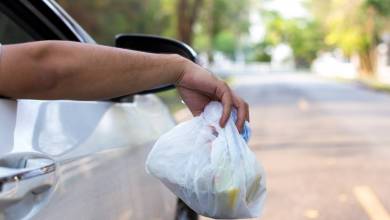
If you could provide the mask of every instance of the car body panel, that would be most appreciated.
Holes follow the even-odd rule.
[[[173,127],[175,123],[166,106],[153,94],[148,95],[135,95],[132,102],[94,101],[78,101],[62,100],[54,101],[32,100],[15,100],[0,98],[0,169],[4,164],[1,160],[21,152],[25,154],[41,154],[55,161],[55,183],[44,190],[29,192],[20,200],[2,204],[1,189],[8,185],[0,182],[0,219],[158,219],[175,219],[177,198],[156,179],[146,173],[144,166],[146,157],[153,144],[161,134]],[[73,40],[86,43],[96,43],[76,24],[54,1],[44,0],[40,1],[28,0],[5,0],[0,2],[0,9],[8,14],[36,40],[54,39],[59,40]],[[21,189],[28,180],[17,180],[11,183],[15,185],[15,190]],[[61,30],[52,30],[53,25],[62,28]],[[54,15],[58,17],[50,19]]]
[[[14,133],[3,140],[1,144],[11,146],[8,153],[13,154],[20,152],[38,152],[51,157],[56,161],[58,179],[56,185],[37,202],[27,196],[12,207],[4,210],[3,214],[6,219],[20,219],[20,215],[15,216],[15,212],[21,213],[25,210],[32,210],[23,216],[28,219],[171,219],[175,214],[176,197],[159,182],[145,172],[144,164],[147,155],[156,139],[163,133],[173,127],[175,123],[165,105],[154,95],[135,96],[133,103],[92,102],[80,101],[56,101],[18,100],[17,105],[14,101],[6,100],[8,106],[4,108],[4,101],[0,102],[2,106],[0,112],[16,117],[8,117],[8,128],[14,127]],[[12,140],[8,137],[14,136]]]
[[[4,99],[0,98],[0,151],[0,155],[3,155],[7,153],[12,151],[14,136],[14,130],[16,121],[16,117],[17,103],[15,100]]]

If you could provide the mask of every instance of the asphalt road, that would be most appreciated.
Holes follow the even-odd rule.
[[[268,196],[262,220],[292,220],[311,219],[334,220],[390,220],[390,95],[372,91],[359,85],[338,83],[303,75],[263,75],[261,76],[239,76],[236,81],[236,91],[248,101],[251,107],[251,123],[253,135],[250,145],[265,168],[267,175]]]

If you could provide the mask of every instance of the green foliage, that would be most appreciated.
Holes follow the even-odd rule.
[[[390,16],[390,1],[388,0],[365,0],[364,5],[365,8],[371,7],[375,8],[376,11],[381,15],[386,16]]]
[[[175,35],[173,18],[174,10],[174,0],[147,0],[143,1],[135,0],[80,0],[76,1],[64,0],[58,0],[58,2],[100,43],[112,45],[113,43],[114,36],[119,33],[143,33],[161,35],[173,37]]]
[[[178,37],[178,16],[177,12],[178,0],[80,0],[76,1],[66,0],[58,0],[59,3],[100,43],[112,45],[114,36],[119,33],[142,33],[153,34],[176,38]],[[240,37],[248,32],[249,24],[249,12],[250,0],[243,0],[239,2],[228,0],[203,0],[203,1],[197,21],[194,26],[194,44],[197,49],[203,51],[209,51],[218,50],[232,57],[240,42]]]
[[[260,51],[262,52],[257,53],[253,59],[254,61],[263,62],[270,62],[271,60],[271,55],[265,52],[264,52]]]
[[[234,55],[236,48],[236,40],[237,40],[235,36],[232,32],[226,31],[222,31],[224,32],[221,32],[215,37],[214,42],[213,44],[215,49],[224,53],[232,58],[234,57]]]
[[[376,47],[380,41],[380,35],[384,32],[386,23],[389,24],[390,8],[390,4],[389,0],[329,0],[321,2],[321,6],[326,2],[327,13],[318,13],[317,18],[322,21],[322,25],[326,31],[325,41],[327,45],[341,49],[346,56],[359,55],[359,69],[361,74],[370,76],[374,74],[376,70]],[[316,8],[320,8],[317,6],[318,2],[313,0],[311,3]]]
[[[208,56],[212,56],[211,51],[217,50],[233,58],[235,52],[240,46],[240,37],[248,33],[249,27],[249,15],[248,11],[250,6],[250,0],[241,0],[238,5],[236,1],[226,0],[205,0],[203,8],[201,12],[200,17],[195,35],[195,47],[210,52]]]
[[[323,39],[324,34],[321,29],[321,27],[315,20],[305,19],[286,19],[282,17],[276,12],[271,12],[263,14],[266,22],[266,33],[264,41],[261,43],[264,45],[276,46],[278,44],[283,43],[287,43],[292,49],[295,60],[297,65],[301,67],[308,67],[315,58],[318,51],[324,48],[324,44]]]
[[[267,31],[264,42],[273,45],[281,43],[286,43],[290,45],[293,51],[296,63],[301,66],[308,66],[315,57],[319,50],[331,48],[338,48],[342,50],[345,56],[349,57],[355,54],[359,54],[361,71],[371,75],[375,70],[375,48],[380,40],[380,36],[383,31],[386,24],[389,25],[390,8],[390,4],[389,0],[326,0],[320,1],[310,0],[306,2],[308,7],[313,13],[312,19],[285,19],[274,12],[265,12],[266,28]]]
[[[265,41],[262,41],[253,47],[249,50],[249,54],[248,61],[266,62],[270,62],[271,60],[271,50],[273,45],[269,42]]]
[[[205,34],[197,34],[194,40],[194,44],[196,49],[200,51],[206,51],[210,50],[211,46],[210,46],[211,44],[209,40],[209,37]]]
[[[316,58],[318,51],[324,48],[323,36],[323,32],[321,30],[319,25],[314,21],[308,21],[296,20],[287,30],[287,41],[290,45],[293,51],[296,62],[298,66],[308,67],[315,58]]]
[[[343,51],[346,56],[350,56],[357,52],[366,50],[368,48],[374,43],[375,38],[372,24],[368,31],[365,24],[368,18],[365,16],[363,16],[365,12],[362,11],[361,7],[361,3],[358,1],[353,1],[341,0],[331,2],[332,8],[332,12],[329,13],[326,19],[327,34],[326,39],[326,43],[331,46],[335,46],[339,48]],[[350,9],[346,12],[343,8],[347,7]]]

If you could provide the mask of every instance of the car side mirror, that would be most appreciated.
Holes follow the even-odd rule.
[[[197,62],[197,55],[195,51],[191,47],[184,43],[173,39],[165,38],[159,36],[139,34],[118,34],[115,39],[115,46],[119,48],[135,50],[145,52],[154,53],[173,54],[177,54],[182,56],[194,62]],[[174,85],[163,85],[158,87],[138,93],[139,94],[143,94],[154,93],[174,88]]]

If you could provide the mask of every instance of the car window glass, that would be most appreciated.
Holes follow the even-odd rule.
[[[26,42],[33,41],[33,38],[25,31],[18,25],[14,22],[6,15],[2,12],[0,10],[0,42],[3,44],[9,44]]]

